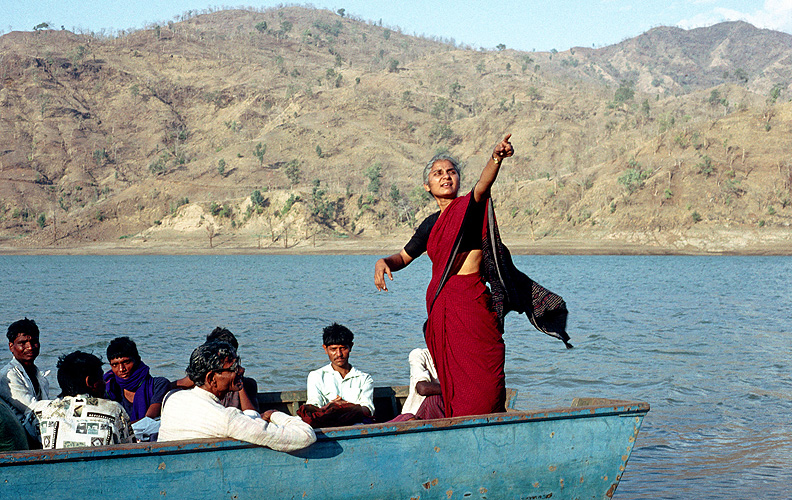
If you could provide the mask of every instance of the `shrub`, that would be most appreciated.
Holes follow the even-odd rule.
[[[388,72],[393,73],[398,72],[399,68],[399,61],[395,59],[390,59],[388,63]]]
[[[267,23],[263,21],[261,22],[260,22],[255,25],[255,29],[261,33],[265,32],[267,29]]]
[[[224,159],[220,159],[218,162],[217,169],[218,173],[222,176],[224,176],[226,163]]]
[[[635,82],[631,80],[622,80],[619,86],[614,94],[614,101],[617,105],[633,99],[635,92],[634,88]]]
[[[293,186],[299,183],[301,179],[301,172],[299,167],[299,163],[296,159],[291,161],[286,165],[285,170],[285,174]]]
[[[290,196],[285,203],[280,213],[281,216],[284,216],[289,212],[291,208],[296,202],[300,201],[300,197],[296,195],[292,194]]]
[[[623,185],[630,194],[631,194],[640,189],[644,186],[646,180],[651,176],[651,172],[648,170],[643,170],[638,162],[633,159],[628,164],[633,168],[630,168],[622,175],[617,179],[619,183]]]
[[[695,222],[693,223],[698,223],[702,218],[700,214],[696,211],[693,211],[691,214],[692,220]]]
[[[44,228],[46,224],[46,215],[43,213],[42,213],[38,216],[37,221],[37,223],[40,228]]]
[[[703,174],[706,178],[713,174],[714,169],[712,163],[711,158],[706,155],[701,157],[701,161],[695,165],[698,173]]]
[[[429,134],[436,142],[440,142],[449,140],[454,137],[454,132],[448,124],[442,123],[436,123],[430,131]]]

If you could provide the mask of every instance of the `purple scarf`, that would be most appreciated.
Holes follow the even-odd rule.
[[[123,391],[126,390],[135,392],[132,405],[132,410],[129,415],[131,421],[136,421],[146,416],[149,404],[153,397],[153,378],[149,374],[149,367],[140,360],[135,369],[129,377],[125,379],[118,377],[110,370],[104,374],[104,378],[107,398],[124,404],[124,396]]]

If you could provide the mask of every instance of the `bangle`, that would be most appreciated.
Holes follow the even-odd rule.
[[[493,152],[493,154],[491,158],[492,161],[499,165],[501,164],[503,158],[496,156]]]

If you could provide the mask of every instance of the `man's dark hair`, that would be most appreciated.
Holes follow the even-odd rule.
[[[205,343],[197,348],[192,352],[186,372],[187,376],[194,382],[196,386],[203,386],[206,380],[206,376],[213,371],[222,370],[226,360],[238,360],[239,358],[235,349],[230,343],[214,341]]]
[[[135,342],[128,337],[124,336],[113,339],[108,346],[106,352],[108,361],[111,361],[115,359],[127,357],[136,362],[140,362],[141,359],[136,346]]]
[[[92,354],[80,351],[61,356],[58,360],[57,365],[57,379],[62,391],[59,397],[70,396],[75,396],[79,394],[90,394],[90,390],[86,383],[86,377],[102,376],[102,362],[99,358]]]
[[[217,326],[208,336],[207,334],[206,343],[215,341],[224,342],[230,344],[233,348],[238,350],[239,346],[238,342],[234,334],[226,328]]]
[[[25,317],[24,319],[16,321],[9,326],[7,332],[8,342],[13,343],[20,334],[26,334],[31,336],[35,341],[39,341],[39,330],[34,320],[29,319]]]
[[[353,344],[354,334],[346,327],[337,323],[333,323],[323,329],[323,345],[329,346],[332,345],[342,345],[352,347]]]

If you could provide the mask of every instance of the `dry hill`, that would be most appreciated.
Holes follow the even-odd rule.
[[[546,53],[475,50],[320,10],[292,7],[263,11],[239,10],[193,13],[163,25],[106,38],[51,30],[8,33],[0,39],[0,244],[7,251],[132,248],[136,251],[193,251],[219,245],[229,251],[262,247],[374,249],[397,246],[432,208],[419,185],[422,165],[436,150],[447,149],[467,162],[463,186],[470,187],[495,142],[510,131],[518,154],[505,165],[494,193],[499,219],[510,242],[525,251],[606,251],[612,245],[638,244],[637,251],[791,252],[792,176],[790,159],[792,37],[737,22],[694,30],[658,28],[614,46]]]

